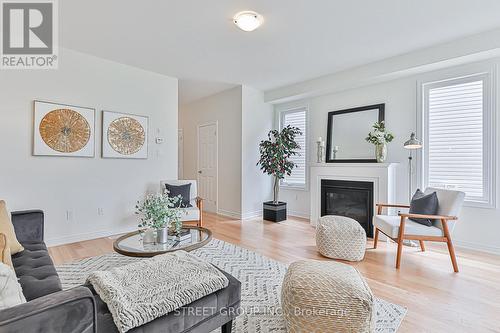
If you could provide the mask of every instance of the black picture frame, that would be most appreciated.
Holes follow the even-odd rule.
[[[382,104],[377,104],[335,111],[328,112],[327,131],[326,156],[326,163],[375,163],[377,162],[376,158],[370,159],[333,159],[331,155],[331,148],[332,128],[333,116],[341,114],[352,113],[370,110],[378,111],[378,122],[381,122],[385,120],[385,103],[380,103]]]

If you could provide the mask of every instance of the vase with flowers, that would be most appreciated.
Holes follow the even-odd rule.
[[[375,153],[377,162],[381,163],[385,161],[387,157],[387,144],[391,142],[394,138],[394,135],[386,130],[384,121],[377,122],[372,126],[374,131],[369,132],[367,137],[365,139],[366,141],[375,145]]]
[[[159,243],[166,243],[167,241],[169,232],[175,234],[179,233],[182,227],[181,217],[182,213],[181,207],[182,200],[180,196],[170,197],[167,192],[159,194],[148,194],[143,201],[138,201],[135,207],[136,209],[136,214],[140,215],[140,222],[138,227],[142,229],[152,229],[156,231],[156,241]]]

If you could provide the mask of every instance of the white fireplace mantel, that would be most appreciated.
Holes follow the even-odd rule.
[[[374,210],[375,208],[375,203],[382,202],[386,203],[390,202],[394,202],[396,187],[396,169],[399,163],[310,163],[310,184],[311,216],[310,220],[312,225],[316,225],[318,219],[321,215],[321,179],[373,182],[373,186]]]

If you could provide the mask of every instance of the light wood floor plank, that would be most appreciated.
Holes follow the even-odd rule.
[[[500,256],[493,255],[469,250],[457,249],[457,253],[460,272],[454,274],[446,246],[427,244],[427,252],[420,252],[418,248],[404,247],[401,270],[394,269],[396,250],[396,246],[392,243],[379,242],[379,247],[374,251],[372,241],[368,240],[366,258],[360,263],[350,263],[362,273],[376,296],[395,303],[408,307],[408,313],[399,332],[500,332]],[[281,223],[273,223],[258,219],[242,221],[207,213],[204,220],[205,226],[212,230],[215,238],[252,250],[279,261],[287,263],[306,258],[322,260],[331,260],[318,255],[315,244],[315,230],[305,219],[293,218]],[[53,261],[58,264],[112,252],[113,239],[108,237],[49,248]]]

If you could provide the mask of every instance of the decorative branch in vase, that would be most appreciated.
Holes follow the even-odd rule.
[[[384,121],[380,122],[376,122],[373,126],[373,131],[368,133],[368,136],[364,139],[368,142],[375,145],[375,153],[377,162],[381,163],[385,161],[387,157],[387,144],[391,142],[394,138],[394,135],[391,133],[386,131],[385,125]]]

